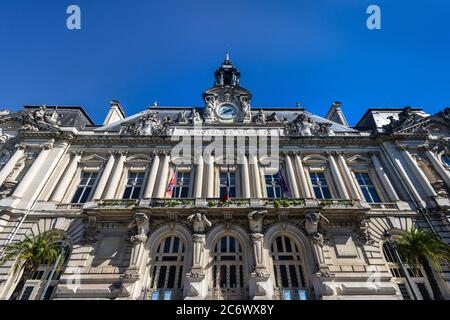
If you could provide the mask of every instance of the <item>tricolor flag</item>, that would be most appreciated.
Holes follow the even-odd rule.
[[[226,201],[230,199],[230,186],[231,184],[229,172],[229,166],[228,168],[226,182],[226,187],[225,192],[221,200],[222,201]]]
[[[280,182],[280,186],[285,197],[290,198],[291,196],[289,188],[284,177],[281,168],[278,174]]]
[[[175,188],[177,180],[177,174],[175,170],[169,182],[166,192],[166,197],[168,198],[172,198],[173,194],[173,189]]]

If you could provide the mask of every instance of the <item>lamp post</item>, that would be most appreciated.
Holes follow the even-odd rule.
[[[404,265],[400,256],[397,249],[397,245],[395,241],[392,239],[392,235],[387,231],[385,231],[384,236],[387,241],[387,243],[394,255],[394,258],[401,268],[404,275],[409,288],[412,294],[413,300],[418,300],[411,281],[408,271]]]

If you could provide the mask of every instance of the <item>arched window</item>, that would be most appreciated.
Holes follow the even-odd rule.
[[[160,241],[153,258],[153,266],[151,270],[151,281],[150,285],[151,297],[152,300],[174,300],[182,298],[183,278],[184,255],[185,251],[185,244],[178,236],[169,236]]]
[[[397,253],[395,249],[389,243],[385,242],[382,248],[384,257],[387,263],[393,278],[393,281],[398,285],[401,294],[404,300],[411,300],[412,296],[411,289],[415,291],[416,296],[424,300],[430,300],[431,298],[429,292],[430,292],[427,288],[429,285],[425,279],[424,272],[419,268],[413,268],[408,265]],[[400,264],[401,262],[406,270],[414,288],[410,288],[406,280],[406,276],[404,270]],[[401,261],[398,261],[400,257]]]
[[[31,274],[27,275],[25,281],[25,275],[23,275],[11,297],[10,300],[51,300],[54,295],[61,276],[69,259],[71,250],[69,244],[64,241],[60,241],[58,245],[60,246],[60,253],[54,264],[43,263],[35,270]]]
[[[307,291],[303,268],[301,253],[296,243],[286,236],[277,236],[271,246],[271,251],[274,269],[275,287],[275,292],[278,297],[276,298],[283,300],[292,300],[307,299]]]
[[[213,248],[212,279],[212,288],[210,288],[213,299],[245,299],[247,287],[246,282],[246,276],[244,266],[242,246],[238,240],[232,236],[224,236],[216,242]]]

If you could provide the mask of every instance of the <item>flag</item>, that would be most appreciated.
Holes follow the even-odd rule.
[[[231,184],[229,172],[229,167],[228,167],[226,183],[226,187],[225,192],[221,200],[222,201],[226,201],[230,199],[230,186]]]
[[[280,182],[280,186],[284,195],[288,198],[290,198],[291,197],[290,192],[288,185],[285,180],[282,172],[280,168],[280,172],[279,170],[278,174]]]
[[[173,194],[173,190],[176,186],[177,174],[175,170],[169,182],[166,192],[166,197],[171,198],[172,198]]]

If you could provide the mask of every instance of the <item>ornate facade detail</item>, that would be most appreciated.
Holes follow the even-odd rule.
[[[287,135],[296,136],[312,136],[316,135],[321,136],[327,136],[332,135],[332,128],[331,130],[332,124],[330,123],[317,123],[314,119],[303,113],[299,113],[292,123],[287,123],[285,126],[285,131]]]

